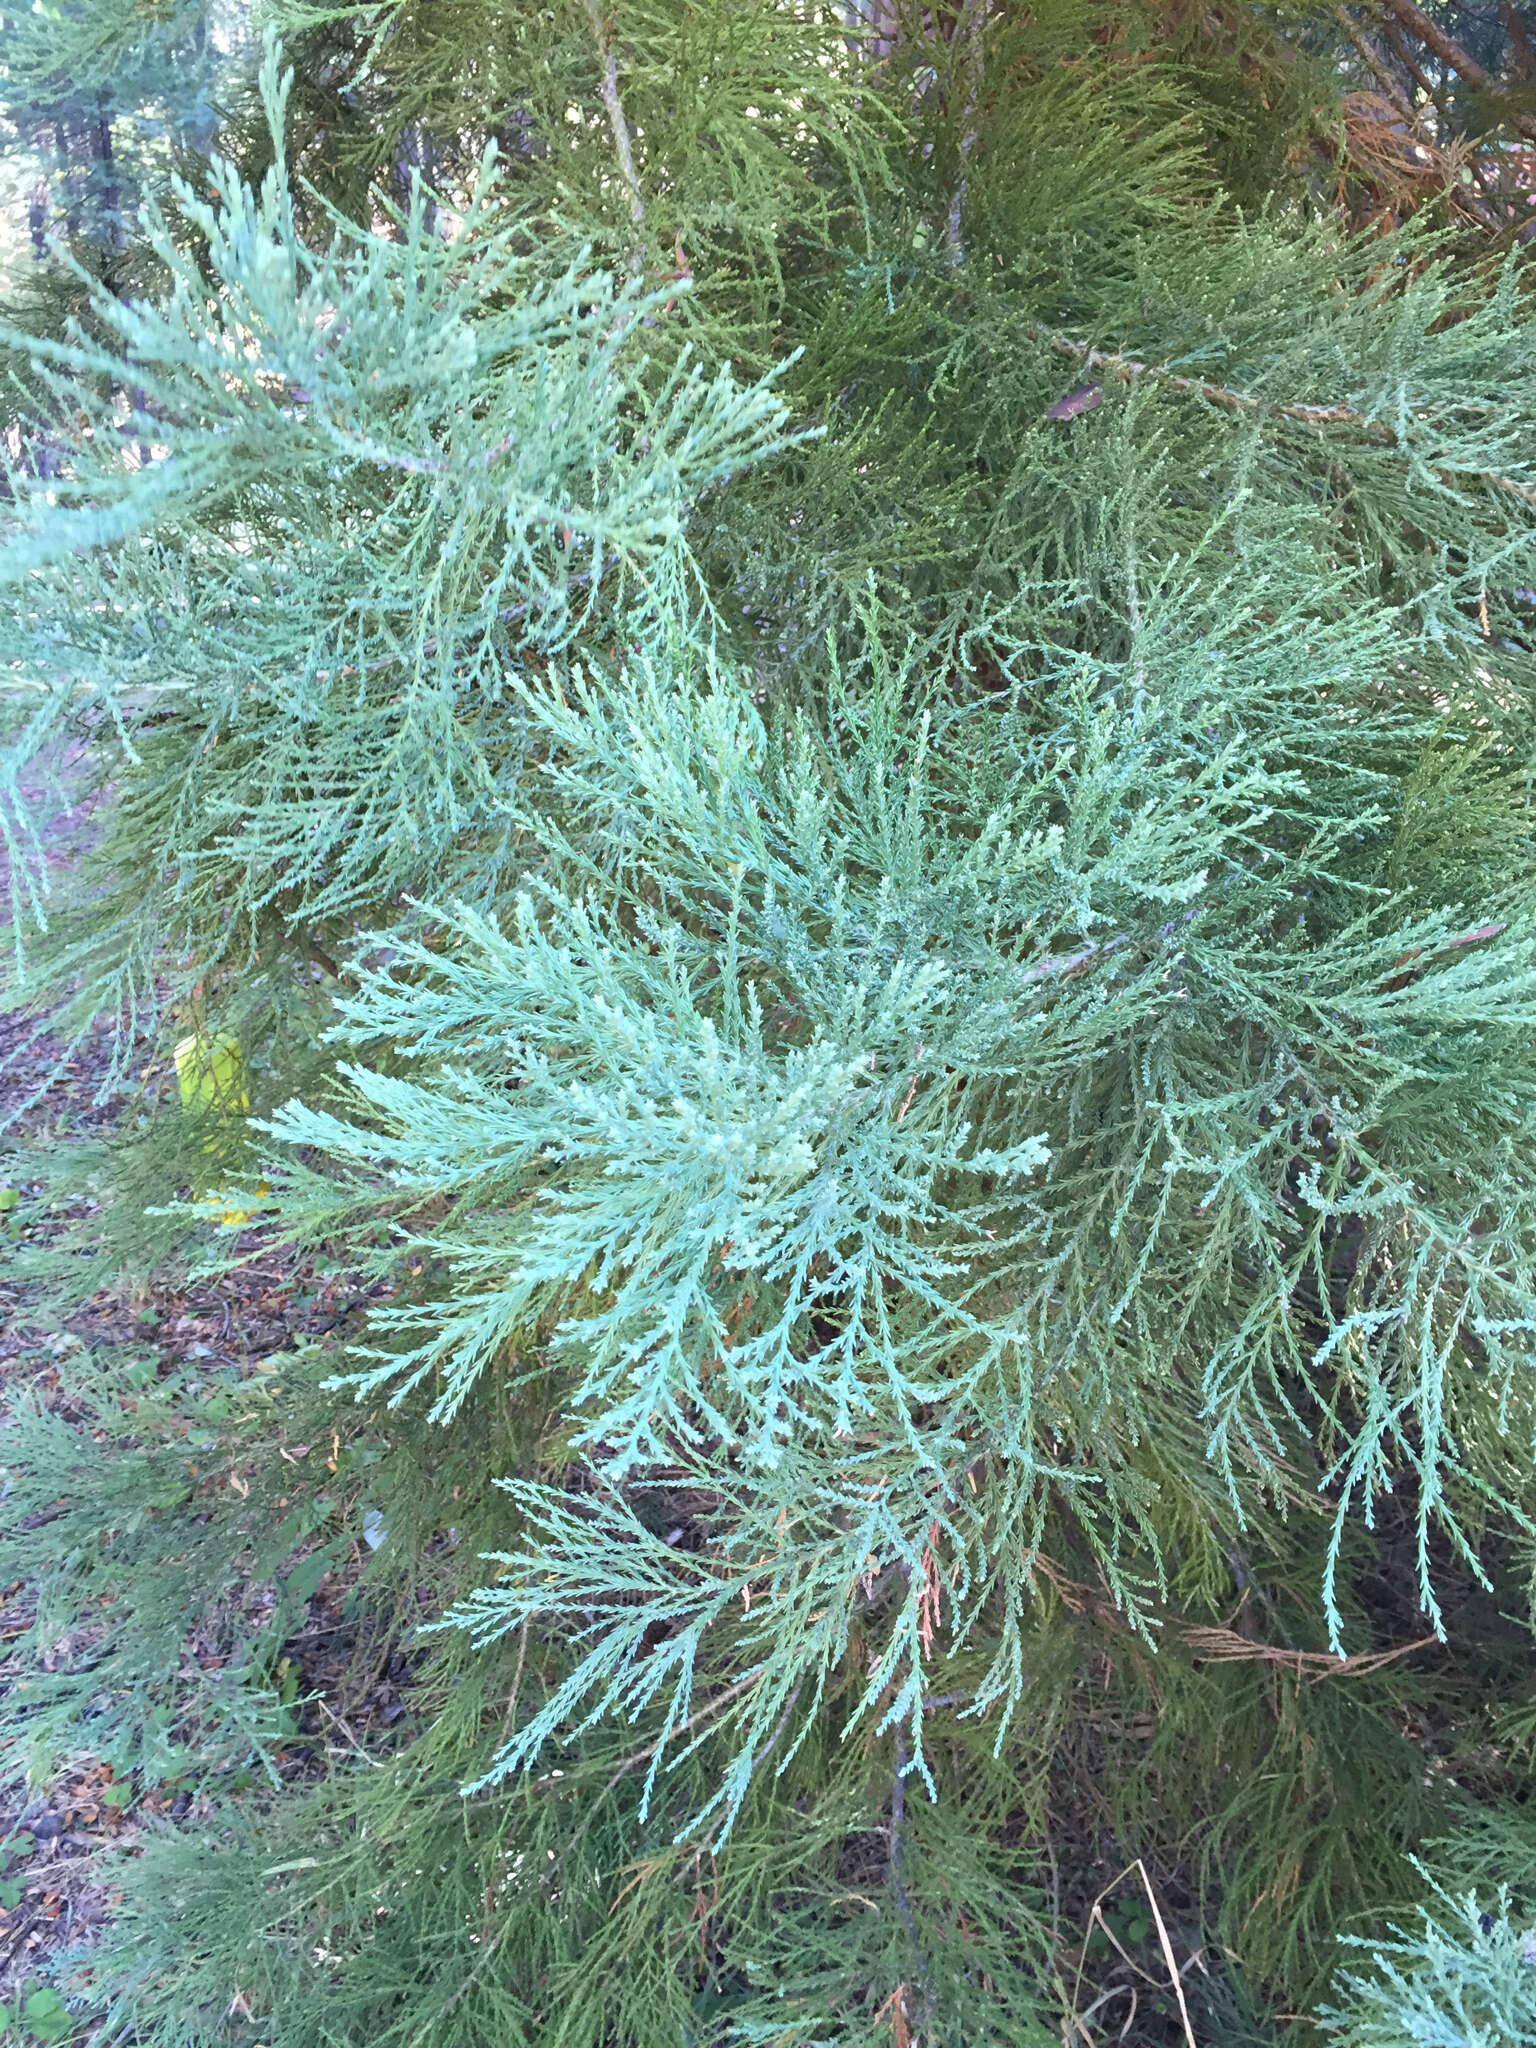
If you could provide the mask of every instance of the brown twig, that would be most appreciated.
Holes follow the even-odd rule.
[[[1383,33],[1393,54],[1403,66],[1414,84],[1438,113],[1444,116],[1445,110],[1441,92],[1430,79],[1408,45],[1396,20],[1389,16],[1382,20]]]
[[[1507,928],[1503,922],[1486,922],[1453,938],[1430,952],[1426,965],[1431,965],[1458,951],[1499,937]],[[1424,949],[1417,948],[1402,956],[1396,963],[1396,972],[1380,985],[1383,993],[1396,992],[1416,980],[1425,969],[1413,967],[1413,963],[1424,957]],[[1484,617],[1486,622],[1486,595],[1483,600]]]
[[[1331,1653],[1298,1650],[1257,1642],[1226,1628],[1181,1622],[1176,1631],[1194,1656],[1205,1661],[1257,1661],[1281,1665],[1314,1682],[1328,1677],[1365,1675],[1418,1650],[1435,1646],[1439,1640],[1434,1634],[1383,1650],[1339,1657]]]
[[[1334,8],[1334,13],[1347,36],[1378,85],[1386,101],[1411,130],[1417,124],[1415,111],[1402,92],[1400,84],[1381,55],[1368,41],[1363,32],[1344,7],[1340,5]]]
[[[1363,1676],[1412,1653],[1438,1644],[1439,1637],[1431,1635],[1382,1650],[1340,1656],[1330,1652],[1300,1650],[1256,1641],[1229,1628],[1189,1621],[1177,1616],[1159,1616],[1160,1626],[1203,1661],[1253,1661],[1283,1666],[1312,1682],[1333,1677]],[[1068,1578],[1051,1559],[1037,1553],[1032,1564],[1071,1612],[1091,1614],[1097,1620],[1118,1624],[1124,1620],[1118,1608],[1094,1588]]]
[[[1122,933],[1103,943],[1092,942],[1070,954],[1052,954],[1023,970],[1020,977],[1024,981],[1043,980],[1058,976],[1067,977],[1083,969],[1097,956],[1119,949],[1130,942],[1130,935]]]
[[[1508,100],[1499,84],[1461,44],[1410,0],[1382,0],[1382,4],[1448,68],[1453,71],[1477,92],[1495,100]],[[1506,116],[1511,126],[1529,140],[1536,140],[1536,118],[1506,105]]]

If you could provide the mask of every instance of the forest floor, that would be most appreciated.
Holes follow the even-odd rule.
[[[180,1286],[161,1283],[95,1293],[66,1317],[54,1318],[6,1268],[17,1241],[85,1220],[82,1204],[54,1203],[5,1244],[6,1216],[0,1211],[0,1433],[12,1398],[26,1389],[78,1427],[58,1366],[73,1348],[131,1345],[137,1357],[151,1356],[161,1380],[214,1367],[247,1369],[332,1330],[355,1304],[337,1284],[315,1288],[312,1275],[274,1260],[255,1260],[213,1282]],[[96,1874],[101,1849],[122,1849],[147,1830],[208,1819],[209,1795],[169,1784],[147,1789],[115,1782],[111,1765],[87,1751],[44,1762],[26,1756],[0,1713],[0,2004],[15,2008],[38,1984],[54,1951],[77,1947],[110,1912],[113,1901]],[[107,1056],[104,1040],[91,1040],[57,1072],[59,1042],[34,1035],[23,1059],[8,1071],[0,1114],[36,1095],[6,1138],[28,1150],[82,1142],[110,1115],[94,1099]],[[329,1573],[310,1600],[306,1622],[283,1646],[300,1693],[323,1698],[345,1681],[350,1645],[339,1619],[346,1578]],[[0,1649],[32,1623],[28,1587],[0,1585]],[[32,1020],[13,1012],[0,1018],[0,1060],[28,1038]],[[388,1668],[376,1684],[371,1717],[387,1723],[399,1704]],[[301,1740],[286,1759],[293,1774],[307,1773],[316,1756]],[[205,1669],[213,1668],[219,1646],[191,1644]],[[43,1660],[68,1657],[74,1646],[65,1637]],[[315,1733],[314,1716],[304,1716],[300,1732]]]
[[[258,1255],[214,1279],[125,1283],[91,1293],[61,1314],[25,1274],[30,1252],[83,1226],[88,1238],[93,1199],[78,1193],[49,1201],[49,1181],[27,1177],[56,1160],[60,1149],[90,1145],[122,1112],[122,1102],[103,1099],[111,1046],[104,1028],[70,1049],[15,997],[14,982],[0,981],[0,1504],[6,1495],[4,1433],[16,1398],[29,1393],[74,1427],[82,1426],[61,1380],[60,1365],[73,1351],[130,1345],[164,1380],[212,1371],[241,1373],[338,1328],[363,1298],[342,1281],[321,1282],[291,1260]],[[7,1647],[32,1626],[35,1589],[19,1580],[0,1587],[0,1998],[27,2043],[66,2042],[75,2025],[45,1982],[54,1955],[88,1943],[113,1912],[114,1896],[101,1871],[103,1850],[122,1851],[153,1830],[207,1822],[213,1809],[207,1792],[170,1782],[151,1788],[116,1780],[111,1763],[87,1750],[50,1758],[31,1755],[21,1719],[4,1712]],[[302,1624],[284,1644],[291,1686],[308,1705],[297,1712],[298,1738],[282,1760],[283,1775],[303,1776],[323,1767],[319,1701],[346,1692],[358,1646],[340,1617],[349,1575],[335,1571],[319,1581]],[[396,1681],[406,1678],[404,1659],[372,1646],[368,1699],[348,1698],[353,1726],[387,1727],[402,1711]],[[95,832],[88,806],[59,807],[43,831],[45,858],[55,871],[73,865]],[[67,1637],[44,1653],[45,1670],[80,1648]],[[222,1646],[193,1642],[188,1647],[211,1670]],[[146,1068],[145,1086],[166,1086],[172,1077]],[[8,872],[0,845],[0,903],[8,897]],[[9,2042],[5,2009],[0,2011],[0,2037]]]

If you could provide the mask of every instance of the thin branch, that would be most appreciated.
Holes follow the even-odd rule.
[[[1453,37],[1410,0],[1382,0],[1382,4],[1447,67],[1459,76],[1478,93],[1505,102],[1505,116],[1516,130],[1528,139],[1536,141],[1536,118],[1507,106],[1507,96],[1497,80]]]
[[[1250,394],[1176,372],[1168,365],[1157,365],[1072,340],[1066,336],[1054,334],[1045,337],[1052,348],[1091,368],[1108,370],[1130,379],[1145,378],[1200,397],[1225,409],[1243,412],[1265,411],[1267,401]],[[1270,407],[1276,415],[1318,425],[1339,423],[1360,425],[1395,441],[1397,436],[1344,403],[1322,406],[1289,401]]]
[[[509,437],[461,462],[455,462],[449,459],[420,457],[347,441],[346,437],[333,429],[333,435],[361,460],[388,469],[419,475],[445,476],[464,473],[476,467],[488,467],[510,449],[513,440]]]
[[[1255,1641],[1223,1626],[1194,1623],[1175,1615],[1161,1615],[1156,1621],[1201,1661],[1258,1662],[1282,1666],[1311,1682],[1334,1677],[1356,1677],[1370,1674],[1403,1657],[1440,1644],[1440,1637],[1431,1635],[1384,1649],[1342,1656],[1330,1651],[1307,1651]],[[1125,1625],[1120,1609],[1095,1588],[1068,1578],[1049,1558],[1037,1553],[1032,1565],[1056,1593],[1070,1613],[1090,1614],[1094,1619],[1112,1625]]]
[[[496,1745],[498,1750],[505,1746],[516,1712],[525,1664],[529,1632],[529,1620],[525,1618],[518,1632],[518,1647],[516,1663],[508,1699]]]
[[[1446,113],[1441,93],[1430,79],[1406,42],[1400,26],[1395,19],[1388,17],[1382,21],[1383,32],[1393,54],[1403,66],[1414,84],[1444,119]]]
[[[968,160],[978,139],[975,119],[983,72],[982,34],[987,0],[966,0],[954,39],[963,45],[962,69],[965,82],[965,95],[962,112],[958,171],[949,204],[945,237],[951,261],[958,266],[964,257],[961,227],[968,186]]]
[[[920,1940],[905,1883],[904,1864],[905,1783],[909,1760],[904,1732],[899,1723],[895,1732],[895,1775],[892,1789],[888,1868],[889,1880],[899,1916],[910,1942],[923,1994],[922,2019],[925,2029],[931,2025],[936,2004],[928,1957]]]
[[[602,64],[600,91],[606,109],[621,173],[626,189],[630,214],[638,238],[644,231],[646,211],[635,163],[631,133],[618,88],[617,64],[610,22],[603,14],[601,0],[587,0],[587,13],[595,35]],[[641,259],[638,248],[635,259],[637,267]]]
[[[330,1707],[323,1697],[317,1694],[314,1701],[334,1723],[356,1755],[371,1768],[384,1769],[385,1765],[383,1761],[370,1755],[359,1743],[345,1720]]]
[[[352,971],[344,968],[312,938],[306,938],[306,945],[310,959],[316,965],[331,979],[339,981],[356,981]]]
[[[1403,93],[1401,85],[1382,56],[1366,38],[1363,31],[1341,4],[1333,9],[1335,16],[1369,72],[1375,79],[1386,101],[1411,130],[1417,125],[1416,111]]]
[[[1087,966],[1097,956],[1120,948],[1130,942],[1130,934],[1121,933],[1102,943],[1092,942],[1068,955],[1053,954],[1023,970],[1020,979],[1026,981],[1043,980],[1055,977],[1067,977]]]
[[[1380,985],[1382,993],[1395,992],[1417,980],[1428,967],[1439,963],[1452,953],[1500,937],[1507,928],[1503,922],[1486,922],[1447,941],[1441,946],[1432,950],[1424,967],[1416,968],[1411,964],[1423,958],[1425,949],[1415,948],[1396,962],[1397,971]]]
[[[671,1731],[667,1737],[658,1739],[624,1758],[613,1773],[604,1788],[604,1795],[613,1789],[624,1776],[654,1756],[664,1740],[673,1740],[699,1726],[722,1710],[734,1699],[758,1682],[759,1674],[753,1673],[723,1689]],[[532,1781],[537,1786],[553,1781],[547,1778]]]
[[[1330,1652],[1305,1651],[1255,1642],[1230,1629],[1182,1622],[1177,1631],[1193,1656],[1204,1661],[1237,1662],[1264,1662],[1283,1666],[1312,1682],[1331,1677],[1355,1677],[1367,1675],[1419,1650],[1439,1646],[1439,1638],[1431,1635],[1379,1651],[1355,1653],[1341,1658]]]
[[[672,1740],[689,1732],[715,1716],[746,1690],[760,1682],[760,1673],[750,1673],[715,1695],[664,1738],[659,1738],[623,1758],[607,1780],[600,1794],[588,1802],[585,1816],[575,1834],[560,1852],[562,1865],[569,1861],[584,1840],[604,1801],[626,1775],[651,1759],[665,1740]],[[531,1788],[536,1790],[565,1780],[559,1771],[531,1781]]]
[[[751,1769],[755,1772],[777,1745],[788,1725],[793,1714],[802,1690],[802,1684],[797,1682],[778,1721],[753,1758]]]

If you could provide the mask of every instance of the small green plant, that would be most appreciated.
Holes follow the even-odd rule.
[[[74,2034],[76,2024],[66,2004],[51,1986],[40,1985],[22,1993],[14,2005],[0,2003],[0,2039],[10,2039],[25,2043],[49,2044],[49,2048],[65,2042]]]
[[[25,1866],[35,1852],[36,1842],[31,1832],[21,1831],[0,1844],[0,1865],[21,1864],[21,1869],[4,1869],[4,1874],[0,1874],[0,1909],[8,1911],[18,1905],[24,1894],[28,1880]]]

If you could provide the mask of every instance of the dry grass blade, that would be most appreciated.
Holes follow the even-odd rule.
[[[1181,1977],[1175,1962],[1171,1945],[1155,1892],[1143,1862],[1139,1857],[1134,1867],[1139,1871],[1156,1926],[1163,1955],[1177,2003],[1188,2048],[1198,2048],[1191,2024],[1187,2005],[1183,1991]]]

